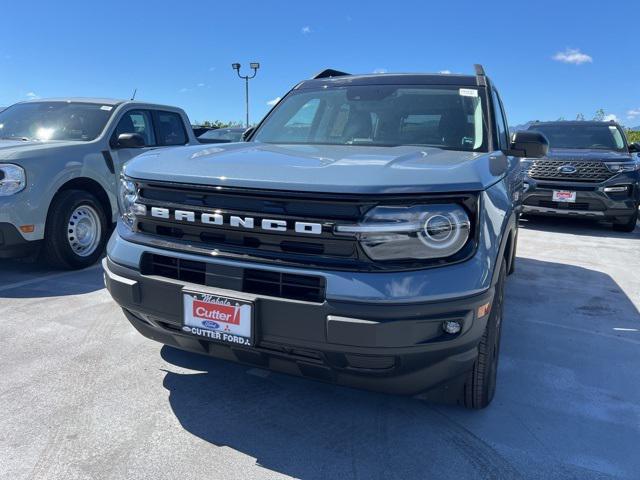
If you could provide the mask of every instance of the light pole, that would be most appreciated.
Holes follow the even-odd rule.
[[[260,63],[255,62],[250,63],[250,68],[253,69],[253,74],[249,76],[250,75],[241,75],[240,73],[241,63],[233,63],[232,67],[237,73],[240,78],[245,80],[245,89],[246,111],[246,127],[249,128],[249,80],[255,78],[257,71],[260,67]]]

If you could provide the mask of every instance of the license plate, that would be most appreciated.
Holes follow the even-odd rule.
[[[199,337],[221,342],[249,346],[253,346],[253,304],[243,300],[211,294],[198,292],[183,291],[184,316],[183,331]]]
[[[552,200],[558,202],[567,202],[574,203],[576,200],[576,192],[574,191],[554,190],[552,196]]]

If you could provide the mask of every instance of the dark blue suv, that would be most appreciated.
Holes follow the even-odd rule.
[[[554,121],[533,123],[528,129],[543,133],[549,141],[550,149],[547,156],[530,162],[526,179],[523,212],[528,214],[591,218],[612,221],[614,229],[627,232],[633,232],[638,219],[638,207],[640,199],[640,163],[635,154],[640,151],[640,145],[636,143],[628,144],[623,129],[616,122],[578,121]]]
[[[542,156],[548,147],[543,134],[520,131],[511,141],[503,108],[496,89],[479,65],[475,75],[396,74],[350,75],[330,69],[294,87],[242,142],[181,148],[144,153],[126,165],[121,181],[120,200],[121,216],[104,262],[106,286],[134,327],[145,336],[176,347],[229,360],[326,381],[394,393],[413,394],[443,385],[468,408],[487,407],[495,391],[506,276],[513,270],[523,185],[520,158]]]

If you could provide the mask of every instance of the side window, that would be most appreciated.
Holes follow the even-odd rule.
[[[155,111],[158,142],[159,145],[167,146],[176,145],[183,145],[187,143],[187,137],[181,116],[177,113],[164,111]]]
[[[126,112],[119,122],[113,136],[113,140],[117,139],[120,134],[127,133],[135,133],[139,134],[144,138],[146,146],[152,146],[156,145],[154,129],[150,112],[145,110],[131,110],[133,111]]]
[[[499,147],[502,150],[507,150],[509,147],[508,135],[506,123],[504,113],[502,109],[502,105],[500,101],[499,97],[496,91],[492,89],[492,94],[494,110],[494,114],[496,122]]]

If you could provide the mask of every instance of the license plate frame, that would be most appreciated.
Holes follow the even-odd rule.
[[[183,303],[182,322],[182,328],[183,332],[197,338],[228,344],[250,347],[255,346],[255,302],[235,297],[209,292],[183,289],[182,294]]]
[[[563,203],[576,203],[577,191],[560,190],[553,190],[552,195],[552,201]]]

